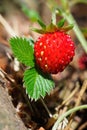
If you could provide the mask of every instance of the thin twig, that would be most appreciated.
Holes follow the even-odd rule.
[[[47,106],[42,98],[40,98],[41,102],[43,105],[49,116],[50,117],[52,117],[52,115]]]
[[[76,102],[76,105],[74,106],[78,106],[79,105],[85,91],[86,91],[87,87],[87,81],[86,79],[83,83],[82,87],[79,93],[78,98]]]
[[[57,108],[55,109],[60,109],[61,108],[65,105],[69,104],[69,102],[70,102],[72,97],[75,95],[79,88],[79,83],[77,81],[76,86],[75,88],[70,95],[63,101],[61,105]]]
[[[15,79],[13,79],[10,77],[8,75],[4,70],[0,68],[0,72],[3,74],[6,79],[12,83],[16,82],[13,80]]]
[[[86,79],[83,83],[82,87],[78,95],[77,101],[76,102],[75,107],[79,105],[83,96],[83,95],[87,88],[87,81]],[[68,129],[71,125],[73,117],[74,117],[75,113],[72,113],[69,120],[69,123],[65,129],[65,130],[69,130]]]
[[[87,128],[87,122],[85,122],[85,123],[81,125],[78,129],[79,130],[84,130],[82,129]]]
[[[9,33],[11,37],[16,36],[17,36],[17,35],[8,23],[0,13],[0,22],[4,27],[8,33]]]

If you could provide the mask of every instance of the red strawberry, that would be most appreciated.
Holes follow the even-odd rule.
[[[79,64],[79,68],[82,69],[86,69],[87,67],[87,54],[85,53],[83,53],[81,57],[80,57],[78,62]]]
[[[64,70],[64,68],[72,61],[75,51],[74,53],[75,49],[75,46],[73,41],[72,41],[70,36],[62,31],[57,31],[55,32],[43,34],[40,38],[39,36],[38,40],[35,42],[34,47],[34,52],[36,63],[42,70],[43,72],[48,73],[55,74]]]

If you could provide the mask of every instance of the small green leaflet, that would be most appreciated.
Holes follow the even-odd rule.
[[[23,78],[25,89],[26,87],[26,92],[31,99],[37,100],[41,97],[45,97],[46,93],[50,93],[50,92],[54,86],[54,84],[53,80],[49,77],[48,76],[48,75],[38,73],[40,72],[35,69],[37,68],[29,68],[31,69],[27,69],[24,73],[24,78]]]
[[[27,40],[26,38],[18,37],[14,37],[10,39],[10,43],[12,50],[14,54],[20,62],[21,62],[27,66],[33,67],[35,63],[34,62],[34,53],[33,55],[34,52],[33,47],[32,43],[33,44],[32,40],[31,39],[29,40],[30,39]]]

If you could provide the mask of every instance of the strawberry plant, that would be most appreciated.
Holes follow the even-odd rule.
[[[41,74],[40,70],[39,72],[35,66],[34,56],[33,41],[30,39],[28,40],[25,38],[14,37],[10,39],[10,44],[14,53],[14,54],[18,59],[20,61],[24,64],[29,67],[24,73],[24,79],[23,77],[24,84],[26,91],[26,92],[31,99],[35,99],[36,100],[40,98],[40,96],[44,97],[46,95],[46,91],[48,94],[52,88],[53,88],[54,84],[53,80],[47,75],[43,74],[45,73]]]
[[[46,93],[50,93],[54,86],[54,82],[51,77],[51,74],[55,74],[64,70],[67,66],[72,60],[75,53],[75,47],[74,43],[69,35],[68,33],[67,35],[67,31],[72,28],[72,25],[67,26],[63,26],[65,21],[64,19],[60,20],[57,24],[56,21],[56,13],[53,13],[52,22],[48,25],[47,26],[40,20],[38,20],[39,25],[40,23],[41,29],[32,29],[35,31],[42,34],[41,37],[38,38],[37,41],[34,42],[34,40],[30,38],[31,39],[29,39],[22,37],[14,37],[10,39],[10,44],[14,54],[21,63],[25,64],[28,68],[25,70],[24,74],[23,83],[24,81],[24,86],[28,95],[32,100],[34,99],[36,100],[40,98],[41,97],[45,97]]]

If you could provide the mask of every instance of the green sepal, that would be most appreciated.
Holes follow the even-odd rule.
[[[58,30],[57,26],[55,25],[51,22],[52,23],[47,26],[46,27],[46,32],[54,32]]]
[[[49,25],[45,25],[41,20],[38,20],[39,25],[40,23],[41,29],[33,28],[32,30],[38,33],[43,34],[48,33],[52,33],[58,31],[62,31],[66,32],[73,28],[73,24],[67,25],[69,26],[64,26],[65,20],[64,18],[62,19],[57,23],[56,22],[56,15],[57,13],[61,13],[62,11],[61,10],[63,9],[57,8],[53,10],[53,12],[51,22]]]
[[[38,19],[38,21],[37,21],[42,28],[45,29],[46,27],[46,26],[43,22],[42,20]]]
[[[31,99],[36,101],[37,100],[41,97],[43,97],[44,98],[47,92],[49,94],[51,90],[52,90],[54,86],[54,82],[49,75],[45,74],[40,71],[39,71],[35,68],[29,68],[31,69],[27,69],[24,73],[24,79],[23,77],[24,84],[26,91],[27,95],[28,93],[29,98],[31,98]]]
[[[65,19],[64,18],[60,20],[57,24],[58,28],[64,27],[63,26],[65,22]]]
[[[41,34],[50,33],[54,32],[58,30],[58,27],[52,23],[48,25],[47,25],[45,29],[42,28],[42,29],[31,28],[33,29],[31,30]]]
[[[66,32],[72,29],[74,26],[75,25],[71,24],[67,26],[61,28],[61,31],[65,31]]]
[[[42,29],[32,28],[31,30],[38,33],[42,34],[46,33],[46,30]]]

